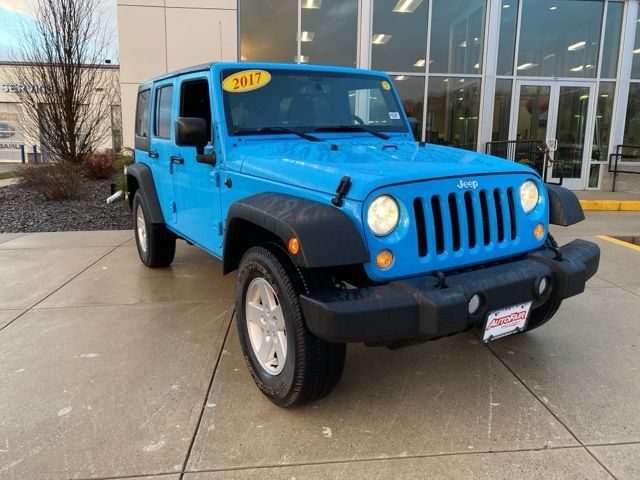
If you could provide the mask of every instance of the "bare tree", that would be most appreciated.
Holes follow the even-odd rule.
[[[24,66],[11,70],[12,82],[22,86],[16,93],[23,106],[22,114],[25,131],[40,132],[40,140],[50,159],[54,161],[63,160],[79,164],[86,155],[104,142],[110,133],[111,106],[118,93],[117,79],[114,82],[114,71],[104,68],[104,60],[108,56],[112,33],[103,20],[98,0],[32,0],[34,25],[22,25],[21,34],[14,48],[13,59]]]

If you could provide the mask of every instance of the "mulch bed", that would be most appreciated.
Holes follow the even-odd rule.
[[[106,198],[111,194],[110,189],[111,180],[95,181],[84,180],[80,197],[72,200],[60,200],[46,201],[42,195],[19,185],[11,185],[0,188],[0,233],[31,232],[75,231],[84,230],[123,230],[132,228],[132,215],[126,202],[119,200],[110,204],[106,204]]]

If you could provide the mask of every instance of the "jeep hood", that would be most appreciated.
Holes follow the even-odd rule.
[[[328,141],[315,143],[290,139],[278,141],[274,140],[248,141],[241,147],[235,148],[228,157],[227,168],[238,170],[244,174],[333,195],[341,178],[346,175],[350,176],[352,185],[346,198],[362,202],[374,189],[399,183],[429,180],[448,177],[471,177],[479,175],[511,173],[529,173],[536,175],[532,169],[516,163],[476,152],[430,144],[420,147],[417,143],[401,140],[362,142]],[[331,144],[338,145],[338,150],[331,150]]]

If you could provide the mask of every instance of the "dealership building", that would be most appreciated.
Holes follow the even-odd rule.
[[[640,22],[638,0],[171,0],[118,0],[121,84],[124,146],[133,146],[133,121],[138,85],[149,78],[187,66],[214,61],[257,61],[337,65],[387,71],[393,78],[417,139],[484,152],[488,142],[534,139],[550,145],[555,160],[562,160],[565,186],[575,189],[609,189],[611,180],[607,168],[608,157],[621,145],[627,145],[622,165],[634,171],[640,143]],[[620,188],[638,189],[639,175],[620,176]],[[558,176],[555,167],[549,177]]]

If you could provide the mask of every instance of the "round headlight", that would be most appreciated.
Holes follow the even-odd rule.
[[[393,231],[397,225],[399,220],[399,208],[395,199],[387,195],[382,195],[373,200],[368,209],[367,222],[372,232],[377,236],[383,236],[387,235]]]
[[[527,180],[520,186],[520,198],[522,207],[525,213],[529,213],[534,210],[539,200],[539,192],[537,187],[535,183],[531,180]]]

